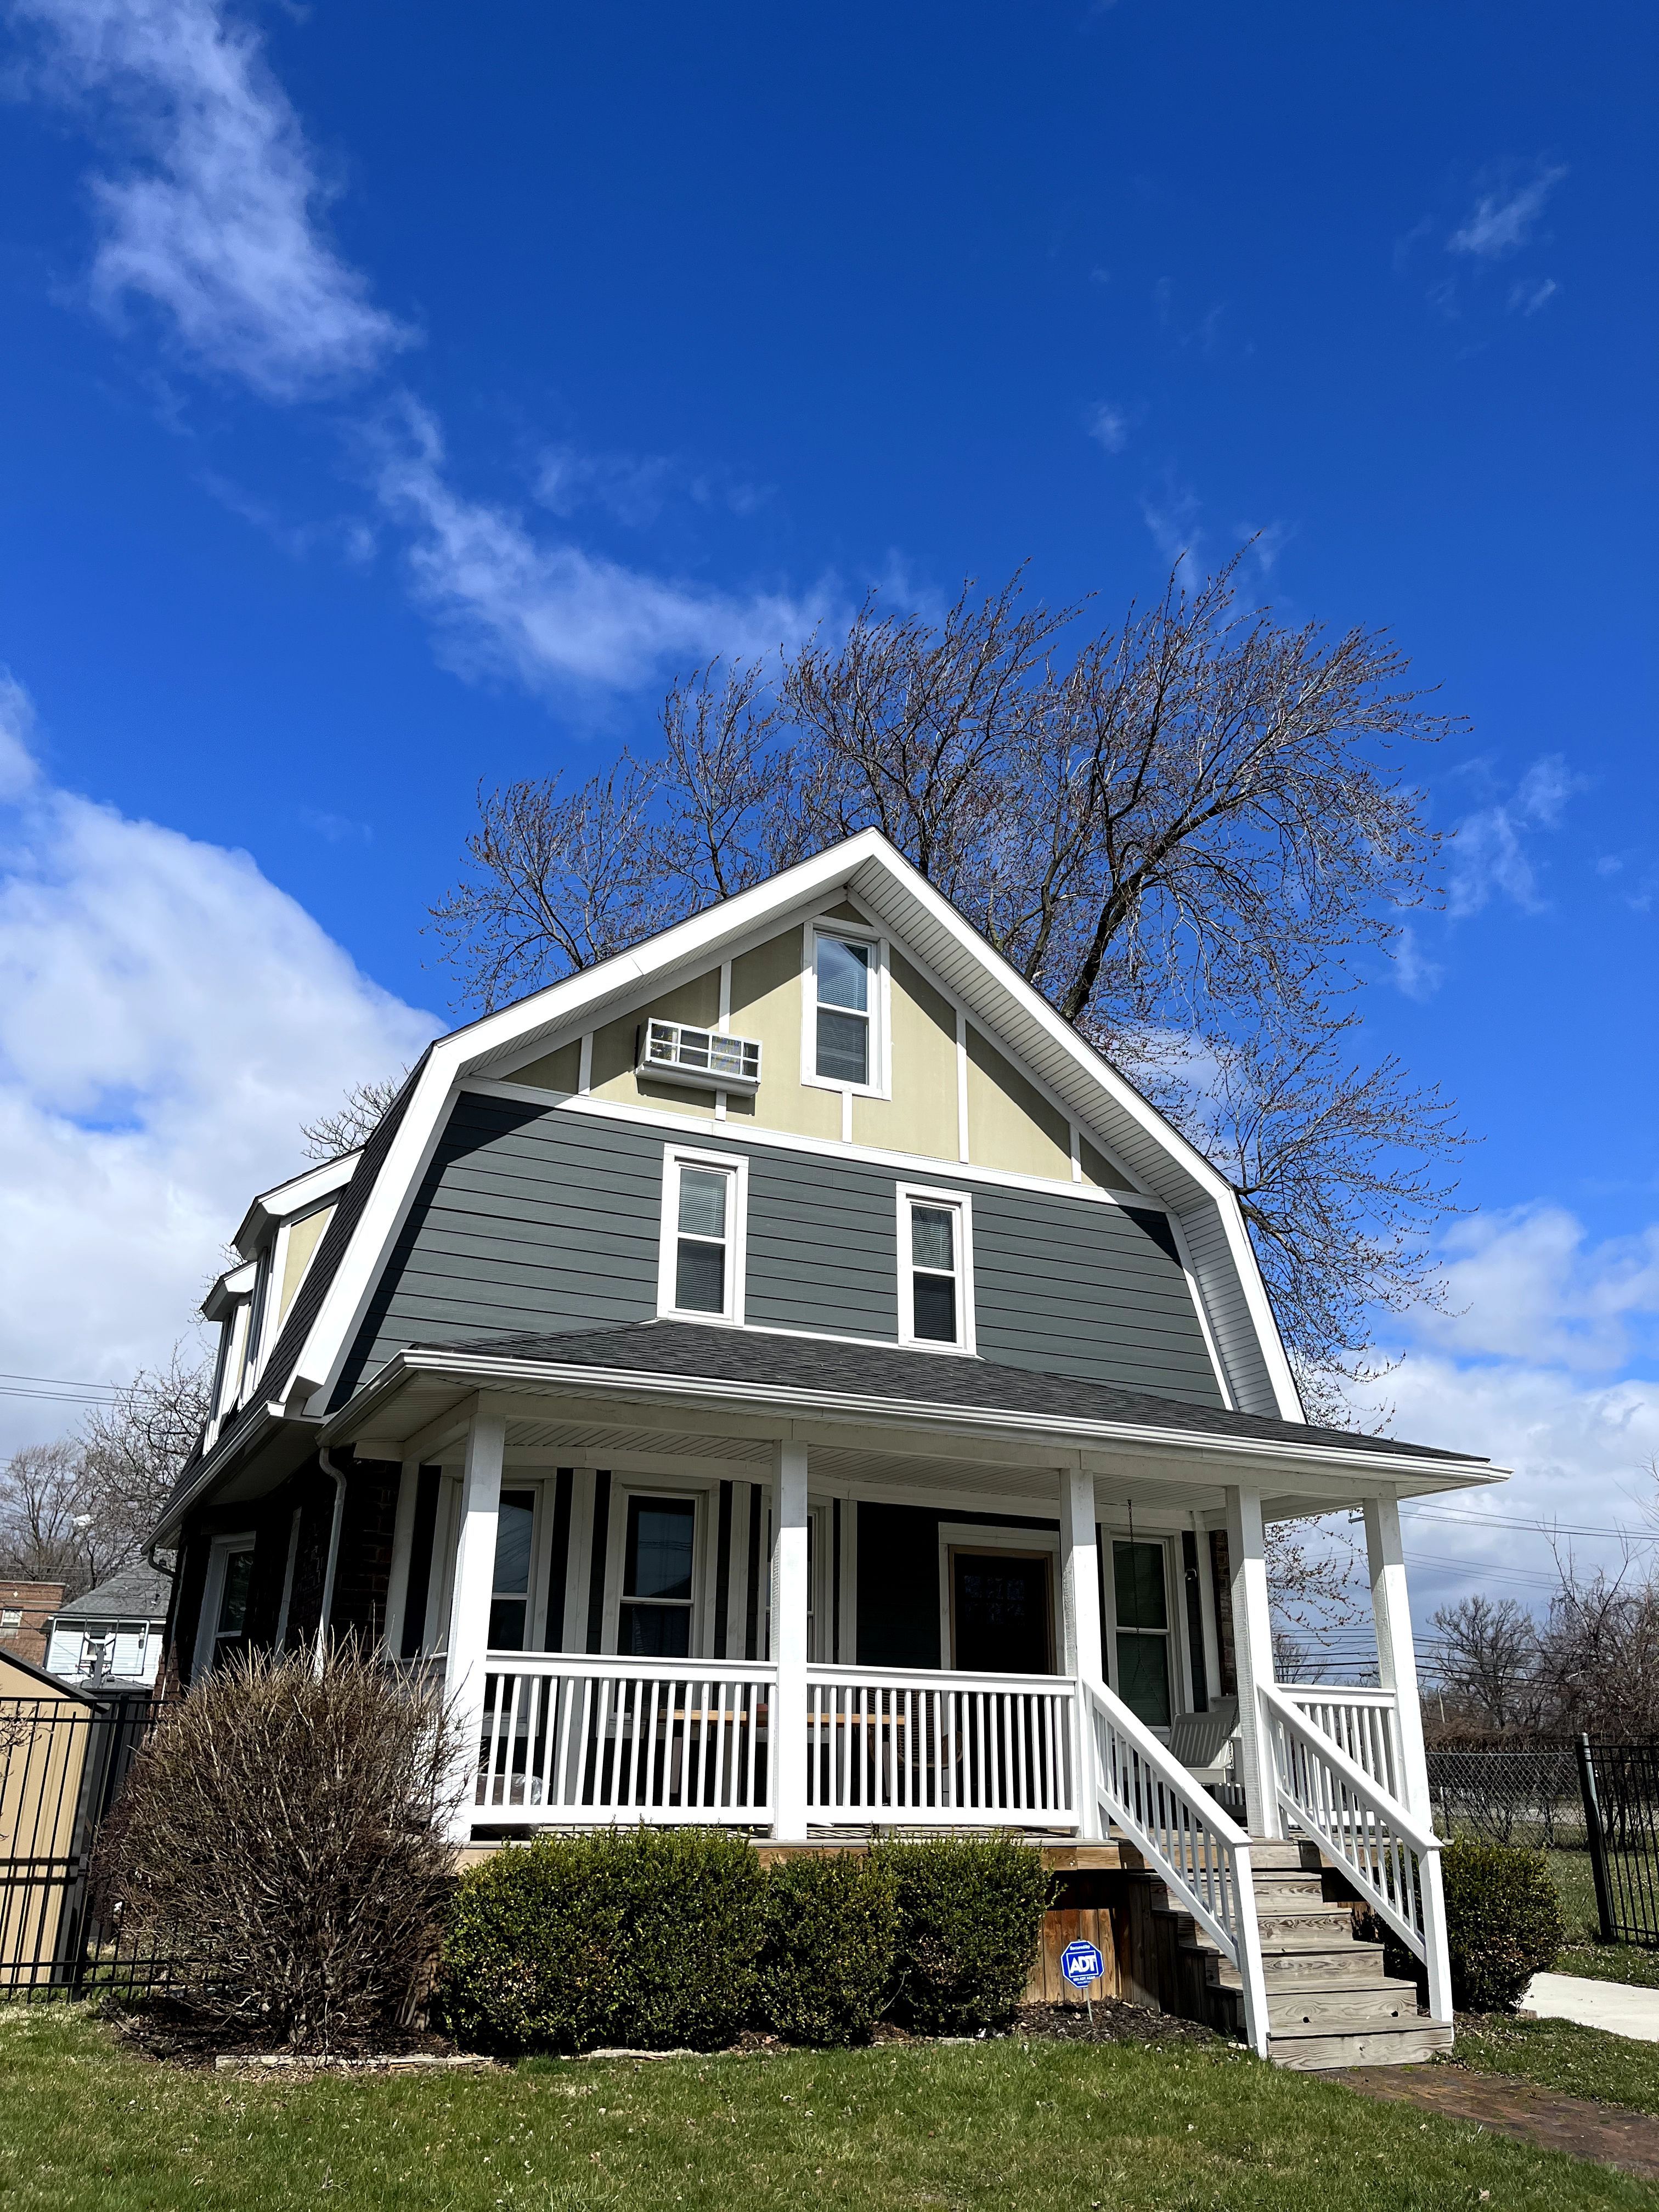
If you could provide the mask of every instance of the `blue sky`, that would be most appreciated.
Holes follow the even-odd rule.
[[[1651,738],[1654,15],[1635,5],[1169,10],[1154,5],[671,9],[660,6],[220,9],[211,0],[15,0],[0,173],[0,654],[15,681],[0,914],[0,1117],[11,1128],[14,1289],[0,1308],[0,1367],[27,1373],[112,1376],[172,1340],[248,1189],[291,1169],[296,1116],[401,1059],[449,1004],[423,910],[452,881],[477,782],[588,763],[649,730],[665,677],[711,652],[774,644],[880,586],[924,608],[1023,562],[1046,598],[1097,594],[1103,620],[1157,590],[1177,554],[1212,563],[1256,532],[1250,585],[1291,617],[1389,626],[1468,729],[1422,763],[1437,820],[1455,827],[1445,911],[1416,918],[1407,960],[1366,994],[1368,1036],[1456,1095],[1480,1139],[1463,1188],[1478,1212],[1451,1232],[1461,1315],[1401,1339],[1398,1426],[1516,1459],[1513,1510],[1627,1522],[1659,1436],[1659,1185],[1652,1146],[1659,825]],[[1531,1573],[1547,1552],[1445,1524],[1437,1545]],[[62,1410],[14,1401],[7,1433],[48,1433]]]

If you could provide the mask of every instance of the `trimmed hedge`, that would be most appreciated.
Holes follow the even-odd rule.
[[[774,1864],[766,1881],[766,1945],[759,1972],[758,2015],[763,2023],[788,2041],[824,2046],[866,2042],[891,1990],[899,1922],[893,1879],[886,1866],[860,1853],[844,1849],[814,1856],[791,1857]]]
[[[643,2048],[721,2047],[751,2019],[765,1923],[763,1881],[754,1851],[744,1839],[711,1829],[644,1829],[545,1839],[501,1850],[464,1876],[456,1899],[441,1970],[440,2000],[446,2022],[463,2041],[504,2053],[543,2050],[573,2051],[610,2045]]]
[[[1006,2022],[1020,2000],[1039,1944],[1049,1887],[1040,1851],[1002,1838],[881,1842],[865,1855],[845,1850],[784,1858],[764,1875],[750,1844],[719,1831],[681,1827],[550,1838],[501,1850],[468,1872],[459,1886],[439,1975],[439,2012],[463,2042],[504,2054],[601,2047],[720,2047],[751,2023],[769,2027],[789,2040],[827,2046],[863,2041],[889,2011],[921,2033],[970,2033]]]
[[[891,1879],[899,1913],[899,1977],[894,2010],[904,2024],[923,2033],[971,2033],[1005,2023],[1019,2002],[1038,1951],[1050,1887],[1039,1850],[1002,1837],[882,1842],[872,1847],[870,1859]]]
[[[1550,1968],[1566,1938],[1559,1896],[1541,1851],[1458,1839],[1447,1844],[1441,1852],[1454,2005],[1472,2013],[1506,2010],[1513,2005],[1534,1972]]]

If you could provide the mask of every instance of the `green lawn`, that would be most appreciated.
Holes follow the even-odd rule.
[[[94,2021],[59,2009],[0,2011],[0,2202],[15,2212],[312,2212],[329,2204],[373,2212],[592,2212],[607,2207],[744,2212],[822,2204],[877,2212],[961,2207],[961,2212],[1426,2212],[1489,2202],[1497,2212],[1659,2205],[1659,2194],[1626,2177],[1264,2066],[1223,2048],[985,2044],[640,2063],[543,2062],[489,2075],[252,2080],[161,2068],[128,2053]]]
[[[1659,1951],[1633,1945],[1601,1943],[1590,1862],[1588,1850],[1555,1850],[1546,1854],[1556,1885],[1568,1931],[1569,1942],[1555,1963],[1555,1971],[1599,1979],[1624,1982],[1645,1987],[1659,1987]]]
[[[1491,2016],[1474,2022],[1459,2021],[1454,2063],[1483,2070],[1522,2076],[1561,2092],[1659,2116],[1659,2047],[1568,2021]]]

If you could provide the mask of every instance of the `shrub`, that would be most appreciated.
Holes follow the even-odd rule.
[[[741,1838],[707,1829],[640,1829],[549,1838],[502,1850],[464,1876],[452,1915],[441,1971],[441,2003],[448,2025],[463,2039],[495,2051],[577,2051],[610,2044],[635,2047],[720,2046],[751,2017],[764,1925],[763,1881],[753,1849]]]
[[[1457,2008],[1478,2013],[1511,2008],[1534,1972],[1551,1967],[1566,1937],[1559,1898],[1543,1853],[1521,1848],[1459,1839],[1443,1847],[1442,1859],[1453,1998]]]
[[[870,1856],[892,1882],[899,1917],[896,2012],[901,2020],[921,2033],[969,2033],[1005,2022],[1021,1999],[1040,1942],[1049,1886],[1039,1850],[1002,1837],[879,1842]]]
[[[842,1849],[818,1856],[791,1857],[774,1864],[766,1882],[766,1939],[759,1972],[758,2018],[789,2041],[823,2046],[866,2042],[891,1989],[899,1917],[891,1875],[882,1859]]]
[[[447,1721],[395,1675],[347,1650],[333,1654],[319,1674],[307,1659],[251,1655],[198,1680],[139,1753],[97,1844],[94,1879],[106,1910],[118,1903],[125,1932],[143,1931],[177,1961],[167,1995],[210,2033],[321,2050],[364,2032],[409,2021],[428,1984],[453,1875],[446,1823],[453,1805],[453,1735]]]

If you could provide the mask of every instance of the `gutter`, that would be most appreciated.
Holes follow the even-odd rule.
[[[331,1614],[346,1491],[346,1473],[334,1463],[328,1448],[322,1447],[318,1455],[321,1467],[335,1484],[335,1494],[313,1662],[313,1673],[321,1675],[331,1644]]]

